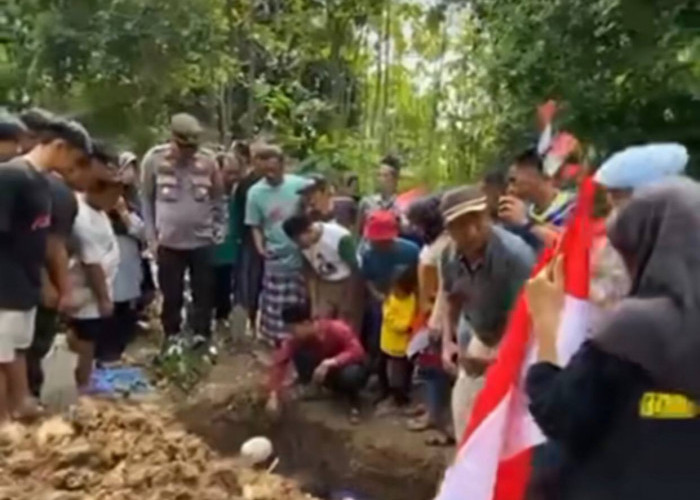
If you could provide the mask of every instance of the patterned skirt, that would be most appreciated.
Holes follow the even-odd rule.
[[[263,276],[262,290],[260,297],[260,332],[267,340],[277,343],[288,335],[282,317],[282,309],[289,305],[308,302],[308,290],[302,271],[286,271],[282,272],[265,269]]]

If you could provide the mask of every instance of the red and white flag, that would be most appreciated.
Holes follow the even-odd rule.
[[[523,500],[530,475],[532,449],[546,440],[529,412],[523,386],[526,371],[535,360],[536,347],[533,339],[526,300],[521,292],[512,313],[496,361],[487,373],[484,387],[477,397],[453,465],[447,470],[436,500]],[[558,253],[563,254],[565,274],[565,307],[559,329],[557,347],[560,362],[565,365],[585,339],[590,315],[588,299],[590,270],[590,251],[593,235],[592,211],[595,188],[589,177],[584,180],[580,188],[576,207],[557,249],[545,252],[536,268],[535,274]]]

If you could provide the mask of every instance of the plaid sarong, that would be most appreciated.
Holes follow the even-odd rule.
[[[308,290],[305,280],[301,271],[272,271],[265,269],[263,277],[262,289],[260,297],[260,333],[275,344],[288,335],[281,316],[282,310],[286,305],[303,303],[308,300]]]

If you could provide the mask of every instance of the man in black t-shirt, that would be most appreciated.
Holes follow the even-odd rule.
[[[0,277],[0,365],[0,384],[9,390],[0,392],[0,421],[7,420],[12,412],[25,412],[28,393],[23,356],[17,352],[29,347],[33,336],[36,307],[40,301],[41,285],[41,272],[46,252],[46,241],[50,219],[50,202],[48,185],[41,172],[23,158],[18,158],[0,165]]]
[[[77,201],[74,190],[84,190],[92,181],[90,159],[88,153],[92,144],[87,133],[78,123],[63,120],[45,111],[36,109],[22,115],[30,134],[38,141],[33,146],[49,143],[52,139],[60,138],[63,131],[73,132],[77,137],[84,136],[81,140],[76,141],[88,145],[87,149],[77,148],[72,158],[57,158],[46,165],[43,173],[48,183],[51,202],[51,224],[48,231],[46,261],[42,279],[42,300],[37,310],[34,335],[32,343],[26,354],[27,367],[30,391],[38,397],[43,381],[41,361],[50,348],[57,332],[59,312],[67,312],[69,292],[68,287],[68,264],[69,258],[68,243],[78,209]]]
[[[39,138],[39,143],[25,156],[16,158],[0,166],[0,274],[3,278],[0,282],[0,383],[9,388],[7,396],[0,391],[0,419],[7,418],[11,412],[18,418],[35,416],[37,408],[29,394],[25,352],[31,345],[35,327],[36,308],[42,301],[42,270],[49,260],[47,268],[51,275],[55,269],[51,262],[51,252],[48,252],[53,209],[52,200],[55,191],[46,175],[49,166],[66,171],[89,160],[91,145],[88,135],[78,123],[55,119]],[[63,232],[73,222],[63,222],[60,213],[57,220]],[[58,196],[55,208],[62,212],[62,198]],[[63,277],[66,289],[62,291],[67,293],[67,278]]]
[[[42,300],[37,309],[34,335],[31,346],[26,352],[27,372],[30,392],[38,398],[43,382],[43,374],[41,362],[50,349],[58,329],[58,319],[59,311],[66,312],[68,296],[67,279],[69,255],[68,244],[78,209],[77,199],[73,191],[59,174],[52,172],[43,172],[48,185],[51,202],[51,223],[48,231],[46,260],[42,276]]]

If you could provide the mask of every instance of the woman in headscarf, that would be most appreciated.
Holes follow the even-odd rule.
[[[125,187],[123,199],[128,210],[136,217],[141,218],[141,199],[138,182],[140,176],[138,158],[133,152],[125,151],[120,154],[118,159],[120,171]],[[155,298],[156,292],[156,286],[152,268],[151,256],[147,252],[143,252],[145,245],[140,242],[141,257],[139,274],[141,294],[136,306],[138,314],[144,322],[148,322],[146,311]],[[116,221],[117,227],[120,228],[121,217],[117,217]],[[129,340],[133,334],[129,333],[121,338]],[[130,247],[136,240],[132,239],[125,243]]]
[[[611,210],[608,220],[613,221],[618,212],[629,200],[636,189],[657,183],[666,178],[683,174],[688,161],[688,155],[685,146],[673,143],[653,143],[645,145],[629,147],[611,156],[596,172],[594,178],[599,185],[605,188],[608,204]],[[596,307],[596,317],[591,326],[595,329],[604,312],[617,304],[629,291],[630,279],[621,258],[611,245],[604,231],[604,226],[601,226],[602,231],[595,240],[592,251],[592,270],[590,295],[591,301]]]
[[[700,401],[700,231],[700,185],[688,179],[677,177],[638,190],[621,210],[609,230],[610,241],[622,256],[632,279],[631,293],[617,305],[591,340],[587,341],[565,367],[559,365],[556,345],[558,327],[564,299],[562,261],[530,280],[526,292],[538,345],[538,362],[529,369],[526,384],[531,413],[545,434],[565,451],[566,458],[554,498],[568,500],[647,500],[663,498],[667,500],[695,498],[700,482],[695,458],[700,447],[700,420],[696,401]]]
[[[132,208],[140,213],[141,210],[140,203],[141,198],[139,192],[138,180],[140,176],[139,172],[138,157],[133,153],[129,151],[124,151],[119,156],[119,167],[125,182],[125,191],[124,198],[130,206]]]

